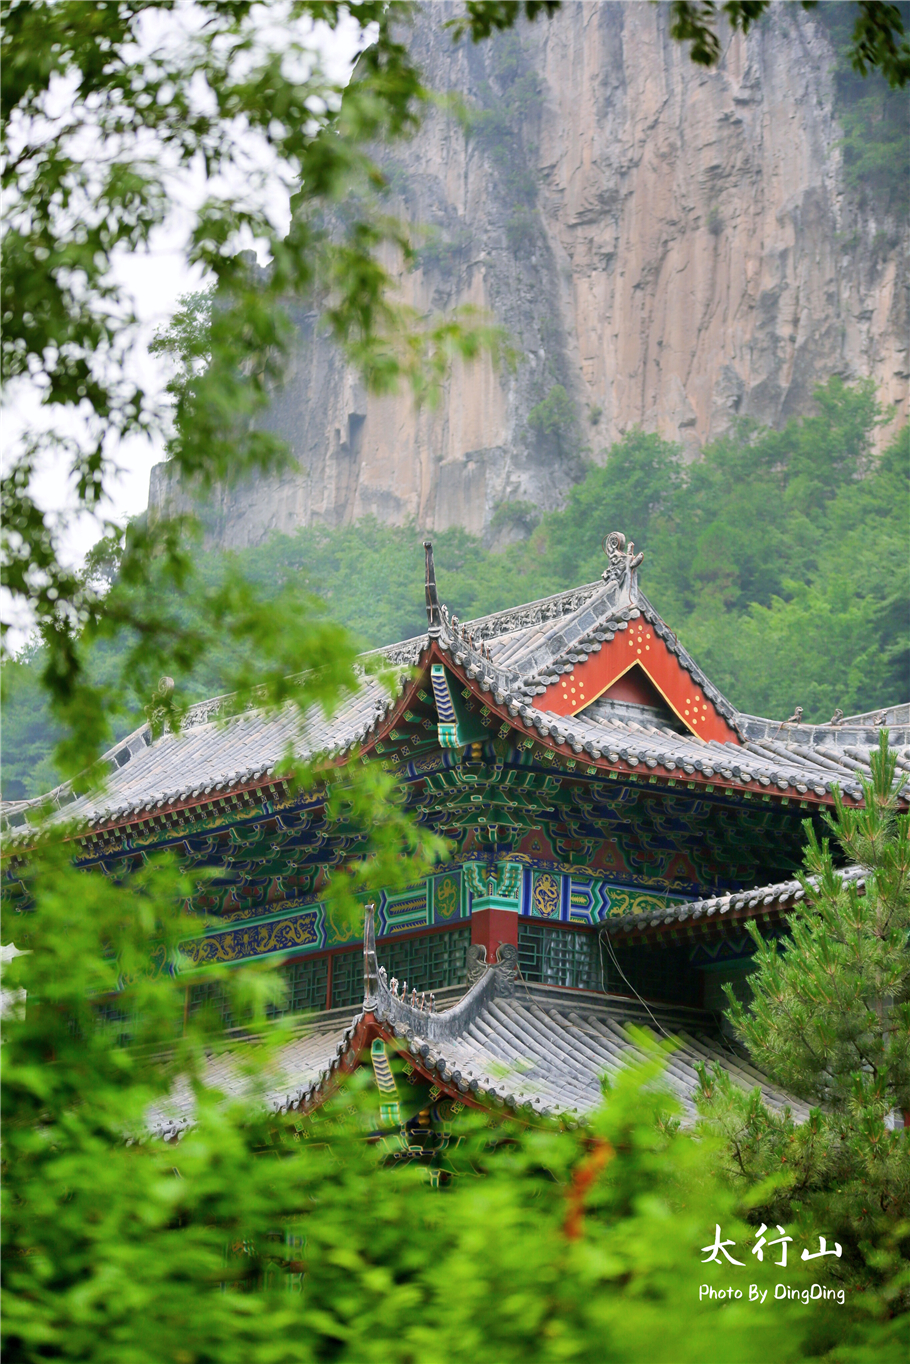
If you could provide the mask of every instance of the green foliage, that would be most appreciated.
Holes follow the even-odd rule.
[[[421,268],[433,270],[446,279],[451,278],[463,264],[466,252],[470,245],[470,234],[464,229],[458,229],[444,233],[437,228],[429,227],[424,230],[424,241],[417,251],[417,261]]]
[[[708,1168],[713,1144],[678,1130],[674,1101],[660,1084],[666,1051],[640,1033],[641,1060],[619,1077],[588,1125],[573,1130],[467,1110],[458,1115],[458,1136],[436,1162],[450,1178],[445,1188],[431,1188],[420,1165],[395,1162],[396,1132],[377,1142],[378,1094],[364,1071],[313,1117],[265,1115],[259,1098],[280,1075],[280,1046],[292,1036],[289,1021],[266,1026],[265,1011],[278,990],[271,972],[255,967],[210,970],[252,1037],[231,1049],[235,1079],[230,1093],[215,1086],[208,1057],[228,1045],[201,1014],[184,1014],[185,977],[147,971],[150,939],[158,944],[158,960],[180,962],[180,941],[195,927],[180,908],[191,887],[163,860],[118,884],[68,868],[60,851],[47,850],[32,861],[33,906],[15,929],[29,950],[5,972],[4,985],[29,992],[27,1009],[5,1022],[3,1108],[4,1347],[10,1358],[95,1364],[340,1362],[512,1360],[697,1364],[706,1359],[798,1361],[808,1339],[823,1345],[828,1305],[699,1301],[699,1284],[773,1287],[781,1273],[768,1263],[728,1271],[703,1262],[717,1222],[742,1251],[752,1234],[737,1215],[734,1192]],[[123,1138],[142,1133],[146,1112],[180,1084],[193,1088],[196,1124],[175,1144]],[[863,1323],[849,1307],[838,1309],[838,1333],[895,1360],[884,1326]],[[798,1263],[786,1275],[794,1289],[810,1282]]]
[[[829,3],[820,6],[818,13],[836,48],[835,83],[835,111],[843,129],[842,147],[845,177],[848,185],[864,200],[885,211],[905,217],[910,200],[906,170],[908,122],[910,118],[910,90],[905,83],[902,88],[893,88],[879,81],[867,82],[851,61],[851,33],[852,15],[849,6]],[[910,22],[910,5],[905,3],[895,6],[904,25]]]
[[[910,46],[904,38],[904,6],[872,0],[860,0],[855,6],[843,4],[825,6],[830,10],[839,9],[847,12],[841,22],[848,28],[853,25],[846,54],[850,67],[863,79],[872,70],[878,70],[891,87],[904,87],[910,79]],[[718,15],[723,14],[733,30],[746,33],[770,6],[770,0],[670,0],[670,36],[676,40],[690,43],[690,58],[699,65],[715,66],[721,58],[721,43],[718,33]],[[818,8],[818,0],[799,0],[803,9],[812,10]]]
[[[496,507],[490,522],[490,529],[493,533],[506,529],[516,529],[528,534],[539,524],[541,517],[539,509],[532,503],[522,500],[509,500],[501,503]]]
[[[537,235],[538,224],[534,210],[538,189],[536,174],[528,154],[528,124],[542,101],[539,75],[528,65],[519,36],[513,32],[497,36],[491,47],[489,62],[494,84],[484,82],[480,90],[480,107],[465,109],[463,120],[465,131],[484,152],[496,173],[497,189],[505,206],[511,211],[506,225],[509,243],[514,251]]]
[[[621,528],[628,537],[649,545],[657,522],[668,510],[683,481],[678,448],[657,436],[635,429],[609,449],[603,465],[589,469],[585,480],[571,489],[564,509],[548,518],[545,527],[548,557],[554,560],[562,574],[580,573],[590,581],[603,571],[601,541],[609,529]],[[604,532],[598,536],[598,529],[602,524]]]
[[[384,393],[406,381],[422,401],[434,399],[453,356],[470,359],[500,336],[474,314],[425,319],[395,302],[381,255],[389,246],[412,258],[404,226],[383,213],[375,192],[385,181],[366,148],[415,128],[428,94],[398,34],[408,7],[383,0],[290,0],[263,26],[261,9],[246,0],[200,0],[198,20],[150,40],[148,21],[163,12],[156,0],[86,6],[79,0],[4,0],[2,44],[3,192],[2,377],[5,384],[27,383],[40,393],[45,421],[25,437],[3,474],[3,584],[13,608],[33,620],[42,644],[43,680],[56,721],[68,731],[64,768],[84,767],[113,737],[107,704],[118,688],[93,685],[87,652],[122,629],[140,637],[164,673],[179,670],[194,647],[169,620],[130,613],[135,596],[108,592],[60,559],[68,520],[45,517],[34,497],[34,477],[50,457],[61,461],[74,486],[77,507],[105,524],[105,500],[123,438],[168,436],[168,453],[182,477],[203,492],[213,483],[283,466],[288,449],[255,421],[282,375],[294,332],[286,301],[308,297],[373,389]],[[147,253],[170,214],[180,175],[198,169],[206,176],[206,195],[190,216],[186,259],[204,281],[156,346],[175,358],[170,412],[151,401],[128,362],[139,335],[130,297],[116,275],[118,255]],[[183,527],[158,522],[120,544],[120,580],[133,586],[153,572],[180,593],[193,575]],[[333,28],[353,20],[368,41],[352,81],[344,87],[323,75],[312,47],[315,21]],[[270,205],[269,167],[292,195],[291,228],[277,227]],[[210,600],[210,609],[229,612],[238,598],[229,592]],[[256,240],[270,264],[259,270],[245,247]]]
[[[765,1109],[757,1092],[750,1097],[738,1093],[718,1074],[703,1077],[705,1111],[729,1138],[728,1165],[735,1176],[754,1185],[767,1175],[784,1176],[761,1211],[766,1221],[796,1218],[806,1227],[815,1222],[845,1247],[840,1272],[866,1283],[870,1276],[881,1280],[894,1309],[910,1305],[907,1257],[910,1250],[910,1155],[905,1130],[887,1126],[891,1112],[910,1110],[910,959],[906,947],[910,922],[910,817],[895,813],[896,758],[882,734],[870,779],[864,779],[862,808],[846,807],[839,798],[827,823],[849,867],[864,869],[864,888],[839,876],[828,840],[820,844],[808,820],[803,900],[789,916],[790,935],[780,948],[748,925],[756,945],[751,1004],[738,1003],[729,989],[730,1018],[757,1065],[789,1091],[814,1105],[809,1123],[796,1126],[789,1115]]]
[[[149,346],[150,354],[166,354],[178,363],[166,387],[178,411],[189,410],[196,396],[194,382],[204,377],[212,359],[212,310],[214,302],[214,289],[208,289],[183,296],[179,301],[178,308],[166,328],[160,329]]]
[[[521,255],[532,249],[539,237],[539,221],[535,211],[523,204],[518,204],[510,214],[506,221],[506,237],[509,247],[516,256]]]
[[[840,706],[848,713],[905,699],[908,674],[907,614],[910,597],[904,549],[910,470],[907,428],[898,434],[866,477],[857,477],[868,465],[869,414],[858,429],[849,392],[841,389],[831,428],[817,422],[791,423],[783,433],[747,440],[756,455],[754,475],[741,477],[735,441],[706,454],[700,507],[682,504],[680,524],[690,527],[699,552],[680,601],[686,641],[718,684],[739,698],[743,679],[751,679],[742,707],[770,715],[799,702],[819,722]],[[659,570],[664,583],[673,573],[669,556]],[[737,617],[736,632],[730,633],[728,611]],[[836,454],[839,447],[852,451],[846,462]],[[675,547],[681,572],[683,546]],[[702,483],[694,472],[691,487]]]
[[[551,387],[545,398],[531,408],[527,418],[529,427],[540,435],[554,438],[561,448],[562,441],[570,432],[575,421],[575,407],[561,383]]]
[[[7,660],[0,671],[2,683],[2,739],[3,743],[2,794],[4,799],[18,799],[47,792],[57,785],[59,778],[52,756],[53,749],[62,737],[63,731],[53,718],[45,693],[41,690],[37,675],[40,664],[25,653],[17,660]]]

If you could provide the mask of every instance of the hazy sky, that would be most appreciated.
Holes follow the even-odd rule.
[[[170,318],[180,297],[202,286],[201,276],[188,270],[183,249],[190,217],[186,206],[199,201],[206,189],[201,173],[195,180],[188,176],[183,184],[183,207],[176,203],[172,217],[153,242],[151,251],[138,256],[124,256],[118,260],[116,274],[134,299],[136,313],[142,321],[141,339],[132,358],[133,371],[153,392],[162,393],[168,372],[160,359],[149,356],[147,346],[155,334]],[[150,469],[164,457],[160,444],[137,439],[123,443],[117,455],[123,472],[111,486],[112,501],[103,512],[108,518],[123,521],[143,511],[147,504]],[[349,75],[354,57],[362,43],[359,27],[350,20],[333,33],[321,25],[315,33],[313,46],[319,51],[326,74],[334,81],[345,81]],[[42,421],[36,393],[21,384],[5,393],[2,439],[4,463],[15,457],[18,436]],[[49,463],[36,480],[35,490],[42,507],[50,512],[63,510],[72,503],[63,464]],[[66,537],[66,559],[78,563],[100,534],[95,518],[84,517],[71,525]],[[286,193],[277,179],[275,202],[288,218]],[[161,11],[161,25],[180,23],[180,12]]]

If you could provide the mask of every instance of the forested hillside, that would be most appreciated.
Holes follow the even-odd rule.
[[[571,491],[563,510],[539,518],[528,504],[504,505],[497,514],[499,522],[533,527],[529,537],[497,553],[486,550],[478,539],[457,528],[434,536],[440,595],[463,620],[598,578],[604,565],[600,544],[608,530],[622,529],[646,555],[639,574],[643,588],[695,657],[737,707],[781,718],[801,704],[809,720],[824,721],[838,705],[848,712],[904,701],[910,696],[910,578],[907,550],[910,456],[906,427],[878,458],[872,455],[873,433],[881,415],[870,383],[848,387],[835,378],[816,392],[816,412],[775,432],[743,420],[692,464],[682,462],[680,447],[636,430],[611,447]],[[342,529],[307,528],[238,555],[245,573],[279,593],[288,584],[320,596],[327,613],[350,628],[366,649],[417,634],[424,628],[422,536],[417,527],[390,528],[368,519]],[[36,794],[54,784],[52,727],[37,684],[41,655],[29,653],[4,669],[7,697],[3,715],[3,790],[6,797]],[[176,682],[186,700],[216,693],[223,687],[228,649]],[[199,572],[209,586],[222,579],[228,559],[211,554],[200,559]],[[98,646],[93,659],[101,680],[114,668],[111,646]],[[134,717],[124,717],[123,730],[142,720],[142,698],[137,696]],[[186,618],[194,612],[190,591],[177,605]]]

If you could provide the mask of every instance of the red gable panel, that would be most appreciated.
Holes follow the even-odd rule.
[[[628,630],[616,634],[612,642],[605,642],[598,653],[593,653],[553,684],[535,702],[538,709],[561,715],[575,714],[607,691],[633,668],[641,668],[666,703],[692,732],[707,740],[740,743],[738,735],[643,617],[629,622]]]

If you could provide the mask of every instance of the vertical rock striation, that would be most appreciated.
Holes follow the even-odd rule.
[[[593,457],[634,424],[681,442],[690,456],[741,414],[775,426],[808,409],[814,384],[836,372],[847,378],[874,377],[883,400],[905,419],[908,390],[907,226],[861,209],[844,188],[831,72],[833,53],[824,27],[796,7],[777,7],[746,37],[727,35],[720,69],[704,72],[670,38],[663,6],[568,0],[558,15],[482,44],[453,46],[441,23],[454,6],[437,2],[418,16],[410,41],[433,89],[457,91],[468,104],[466,118],[431,112],[418,136],[389,153],[387,168],[395,206],[421,227],[420,268],[401,278],[402,296],[423,312],[474,303],[506,326],[518,354],[515,369],[495,371],[488,360],[455,369],[437,409],[415,411],[409,395],[372,398],[319,330],[315,315],[299,312],[300,342],[268,423],[289,440],[297,464],[289,474],[217,493],[208,509],[212,541],[238,547],[313,522],[341,524],[371,513],[386,522],[487,531],[498,508],[521,500],[552,508],[581,473],[581,455]],[[163,465],[152,474],[150,510],[158,515],[186,500]]]

